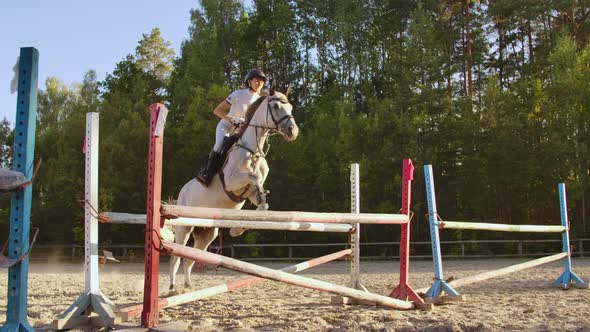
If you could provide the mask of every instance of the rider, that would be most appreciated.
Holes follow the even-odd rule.
[[[221,166],[222,160],[222,148],[224,139],[230,135],[234,129],[243,123],[246,111],[250,105],[260,97],[260,93],[267,80],[267,78],[263,71],[259,69],[251,69],[247,74],[244,80],[245,88],[232,92],[226,99],[216,106],[213,113],[221,118],[216,128],[215,144],[209,155],[206,167],[202,168],[196,179],[207,187]]]

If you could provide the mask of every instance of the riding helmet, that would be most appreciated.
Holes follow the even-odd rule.
[[[244,80],[244,84],[248,85],[248,81],[253,78],[261,78],[265,83],[268,79],[267,77],[262,70],[258,69],[251,69],[247,74]]]

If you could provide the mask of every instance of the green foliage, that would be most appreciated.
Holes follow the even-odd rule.
[[[411,157],[414,163],[412,240],[429,240],[422,165],[433,164],[440,216],[448,219],[519,224],[559,224],[557,183],[563,181],[567,184],[573,237],[588,237],[587,214],[590,189],[590,116],[590,29],[585,15],[590,9],[588,3],[576,1],[526,1],[525,5],[508,0],[488,2],[431,1],[253,1],[250,9],[238,1],[202,0],[187,23],[189,32],[177,58],[156,27],[142,37],[133,53],[124,58],[101,83],[91,71],[80,85],[67,88],[56,78],[49,78],[39,96],[36,158],[43,158],[43,166],[34,188],[33,223],[42,227],[41,242],[82,242],[83,211],[77,201],[83,198],[84,160],[82,151],[85,112],[100,112],[100,134],[99,211],[145,212],[149,115],[147,109],[151,102],[165,100],[170,111],[165,134],[163,199],[174,199],[182,185],[194,177],[212,145],[217,118],[211,112],[230,92],[240,87],[246,71],[258,66],[280,83],[293,82],[290,98],[301,133],[297,141],[288,144],[273,136],[268,159],[271,171],[266,185],[272,209],[337,212],[349,211],[349,163],[361,163],[361,212],[398,212],[401,200],[401,161]],[[235,243],[346,241],[346,235],[285,232],[250,232],[244,237],[229,240]],[[145,234],[137,227],[114,225],[101,228],[101,238],[114,243],[141,243]],[[399,229],[367,226],[362,229],[363,242],[399,240]],[[4,167],[11,164],[13,133],[6,122],[0,122],[0,161]],[[481,240],[500,235],[467,231],[443,234],[444,239]],[[486,246],[472,244],[467,251],[488,250]],[[1,203],[0,216],[9,214],[5,204]],[[262,255],[264,251],[255,249],[251,255]]]

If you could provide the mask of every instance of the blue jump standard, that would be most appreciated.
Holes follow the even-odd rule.
[[[429,225],[430,229],[434,272],[435,275],[433,284],[426,293],[425,299],[435,299],[440,298],[443,292],[447,294],[448,300],[461,300],[461,295],[443,278],[442,259],[440,245],[439,226],[434,185],[433,174],[431,165],[424,165],[426,191],[428,206]],[[569,232],[569,224],[567,214],[567,204],[564,183],[558,184],[560,200],[561,224],[565,229],[562,233],[563,253],[565,253],[565,267],[564,272],[553,284],[567,290],[572,286],[578,288],[588,288],[588,285],[580,278],[573,273],[571,267],[571,256]]]
[[[448,282],[444,280],[442,266],[442,256],[441,252],[439,231],[437,221],[437,211],[435,189],[431,165],[424,165],[425,178],[425,182],[427,198],[429,223],[431,238],[434,272],[435,274],[434,281],[430,289],[426,293],[425,298],[430,298],[432,299],[440,297],[443,291],[450,296],[459,298],[461,296]]]
[[[35,141],[37,98],[38,66],[39,54],[35,47],[20,48],[20,53],[18,73],[18,90],[13,163],[13,170],[23,173],[28,180],[33,176],[33,168]],[[36,331],[27,321],[27,289],[29,258],[27,257],[8,269],[8,282],[7,321],[0,329],[1,332],[24,331]],[[13,193],[11,200],[9,243],[9,249],[8,258],[19,259],[29,251],[30,221],[30,215],[32,196],[32,185],[28,185],[23,191]]]
[[[563,252],[567,253],[564,262],[564,272],[554,283],[554,285],[567,289],[572,285],[579,288],[588,288],[588,285],[572,271],[571,264],[571,253],[569,233],[569,221],[567,211],[567,204],[565,184],[560,182],[558,186],[559,192],[560,204],[561,224],[565,227],[566,231],[562,233]]]

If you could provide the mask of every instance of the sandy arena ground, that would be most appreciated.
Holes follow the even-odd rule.
[[[331,294],[323,293],[271,281],[174,308],[164,309],[159,319],[162,325],[179,323],[190,331],[460,331],[590,331],[590,289],[572,289],[566,291],[554,288],[550,285],[563,271],[563,262],[553,263],[463,287],[458,290],[467,297],[465,302],[436,306],[433,311],[401,311],[365,305],[331,305]],[[51,331],[52,322],[78,298],[84,287],[83,264],[33,263],[29,275],[29,323],[40,331]],[[100,288],[109,299],[121,307],[142,302],[143,276],[143,265],[110,263],[100,270]],[[384,294],[397,283],[399,268],[398,261],[390,262],[362,262],[362,282],[372,292]],[[453,276],[458,278],[522,262],[517,259],[460,260],[445,262],[445,277]],[[298,274],[344,285],[350,282],[349,262],[337,261]],[[193,289],[199,289],[196,285],[211,286],[240,277],[238,273],[222,269],[193,274]],[[433,278],[432,263],[427,260],[411,263],[410,284],[416,289],[428,286]],[[578,258],[573,261],[574,272],[587,282],[590,281],[590,258]],[[3,323],[6,319],[7,272],[0,273],[0,319]],[[160,280],[161,295],[167,293],[169,279],[166,273],[162,273]],[[260,265],[276,268],[292,264],[288,263],[264,263]],[[129,324],[139,326],[140,319],[136,318]],[[167,263],[162,263],[163,271],[167,271]],[[179,274],[179,285],[184,278]],[[75,331],[92,331],[88,328]]]

